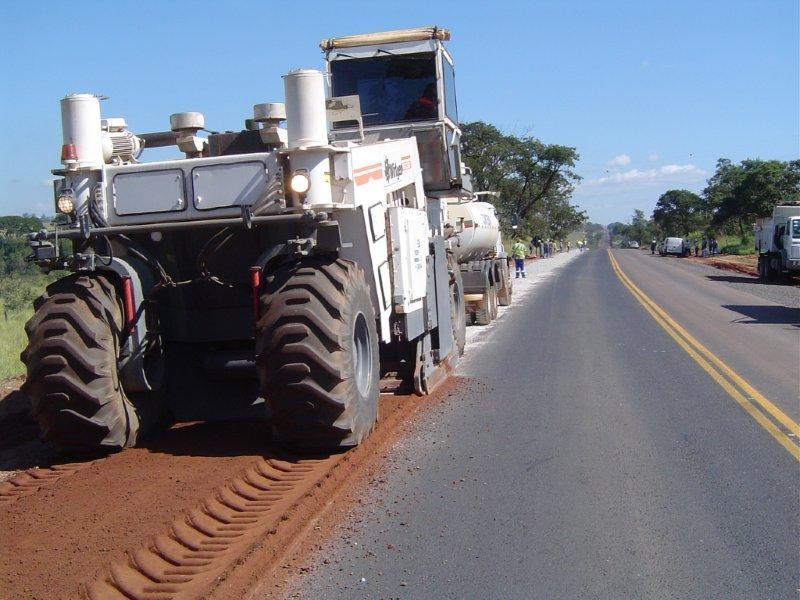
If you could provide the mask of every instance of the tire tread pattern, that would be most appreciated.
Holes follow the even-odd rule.
[[[274,435],[279,442],[298,450],[324,450],[358,444],[373,429],[376,416],[351,399],[357,392],[349,355],[351,333],[346,325],[356,295],[369,293],[362,271],[353,263],[345,260],[316,257],[287,264],[279,268],[268,277],[261,297],[262,315],[257,324],[256,343],[256,358],[262,396],[267,402]]]
[[[24,327],[29,341],[20,358],[26,366],[27,377],[21,391],[30,399],[32,415],[39,425],[42,439],[69,448],[94,451],[112,451],[134,445],[138,431],[138,417],[122,388],[117,375],[118,348],[122,334],[123,314],[116,288],[108,278],[102,275],[74,274],[50,284],[43,295],[33,303],[36,311]]]

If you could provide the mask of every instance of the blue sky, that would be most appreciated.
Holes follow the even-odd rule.
[[[58,101],[65,93],[88,91],[110,96],[103,104],[104,116],[125,116],[132,131],[166,130],[170,112],[202,110],[211,129],[239,129],[255,103],[282,100],[281,75],[291,68],[322,66],[318,40],[335,35],[434,24],[451,28],[454,37],[449,46],[456,60],[459,110],[462,121],[483,120],[515,133],[531,133],[546,142],[576,146],[581,156],[578,172],[584,179],[573,199],[597,222],[627,220],[635,207],[650,213],[661,191],[677,186],[700,191],[719,157],[739,160],[750,157],[790,159],[800,156],[799,8],[797,0],[725,1],[665,1],[405,2],[394,4],[367,2],[97,2],[1,2],[0,70],[0,214],[53,212],[49,170],[59,166],[60,128]]]

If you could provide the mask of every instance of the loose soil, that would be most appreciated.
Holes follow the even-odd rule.
[[[753,255],[737,256],[739,255],[717,255],[708,257],[691,257],[690,260],[712,266],[717,268],[741,273],[755,277],[758,277],[757,262],[757,258]]]
[[[23,376],[0,381],[0,504],[2,501],[3,481],[9,480],[19,471],[40,466],[50,466],[59,454],[54,448],[37,440],[38,430],[36,425],[29,415],[29,403],[18,390],[24,380]]]
[[[264,422],[194,423],[178,425],[148,444],[98,460],[26,472],[12,479],[31,478],[40,483],[0,504],[0,531],[4,532],[0,560],[0,597],[52,598],[101,597],[195,598],[200,597],[239,598],[271,573],[316,517],[368,465],[373,464],[401,433],[408,416],[450,395],[459,381],[452,377],[432,397],[392,396],[381,397],[381,424],[369,439],[357,449],[327,457],[297,458],[271,446]]]

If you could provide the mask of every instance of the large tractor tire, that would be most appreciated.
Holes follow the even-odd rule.
[[[379,353],[376,321],[368,287],[362,272],[354,263],[340,259],[309,258],[280,267],[268,277],[261,297],[262,309],[257,328],[256,351],[261,393],[266,401],[275,441],[293,450],[308,452],[329,450],[357,445],[373,430],[378,416],[379,380]]]
[[[494,320],[498,317],[499,311],[498,296],[497,289],[494,284],[490,290],[490,305],[492,313],[492,320]]]
[[[497,302],[502,306],[511,306],[511,296],[514,290],[514,281],[511,277],[511,272],[505,259],[503,259],[503,264],[500,265],[500,282],[503,287],[497,295]]]
[[[502,290],[498,293],[497,298],[499,305],[505,307],[510,306],[512,301],[513,283],[507,264],[505,264],[500,267],[501,272],[499,278],[500,282],[502,285]]]
[[[511,306],[512,300],[512,285],[510,281],[508,281],[502,292],[498,296],[498,302],[500,306],[506,307]]]
[[[454,257],[450,256],[448,259],[448,265],[449,269],[452,273],[450,288],[451,323],[452,325],[454,342],[459,356],[463,356],[466,344],[466,328],[467,324],[466,305],[463,288],[463,281],[460,269]]]
[[[118,377],[118,360],[123,327],[123,310],[115,286],[104,275],[80,275],[76,274],[54,282],[34,304],[36,311],[25,327],[29,342],[20,357],[27,367],[27,379],[22,388],[23,393],[30,399],[33,417],[39,424],[42,438],[64,447],[86,451],[115,451],[135,444],[139,430],[139,418],[133,405],[126,396]]]
[[[496,315],[496,291],[493,286],[489,286],[484,292],[480,308],[476,309],[474,318],[477,325],[489,325]]]
[[[758,256],[758,270],[759,278],[765,281],[769,279],[769,264],[767,259],[762,256]]]

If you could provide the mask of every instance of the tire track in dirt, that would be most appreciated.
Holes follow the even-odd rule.
[[[239,598],[276,566],[284,553],[298,541],[308,523],[367,465],[379,460],[381,452],[401,434],[402,424],[418,410],[444,397],[459,381],[451,377],[433,397],[391,396],[381,397],[381,424],[365,443],[352,451],[325,457],[297,457],[270,446],[264,423],[185,424],[174,428],[145,447],[130,449],[69,471],[68,465],[34,470],[68,474],[39,477],[44,487],[26,479],[32,471],[14,476],[25,480],[7,485],[31,491],[0,507],[0,530],[8,531],[0,557],[0,597],[56,598],[82,596],[92,598],[141,598],[159,600],[166,598]]]
[[[307,522],[328,505],[346,482],[396,438],[400,425],[422,406],[431,404],[432,399],[407,396],[381,398],[381,426],[358,448],[328,457],[306,458],[288,455],[275,448],[269,450],[270,457],[261,458],[243,472],[215,490],[198,505],[174,520],[166,531],[156,536],[145,546],[128,551],[123,559],[109,564],[104,576],[86,584],[85,595],[93,600],[120,598],[158,600],[206,597],[239,598],[259,579],[272,569],[286,550],[296,544]],[[440,398],[449,385],[435,395]]]
[[[7,480],[0,483],[0,508],[10,504],[22,497],[28,496],[36,493],[43,489],[53,485],[62,479],[90,466],[94,461],[88,461],[55,465],[51,467],[31,469],[17,474]]]
[[[198,506],[172,523],[168,531],[155,537],[149,545],[127,552],[125,559],[111,564],[108,576],[88,583],[87,594],[90,599],[127,598],[153,600],[199,597],[221,572],[240,556],[242,550],[266,534],[277,534],[276,526],[283,520],[288,520],[288,511],[316,486],[344,456],[340,455],[316,460],[300,459],[296,457],[260,459],[238,476],[217,489]]]

